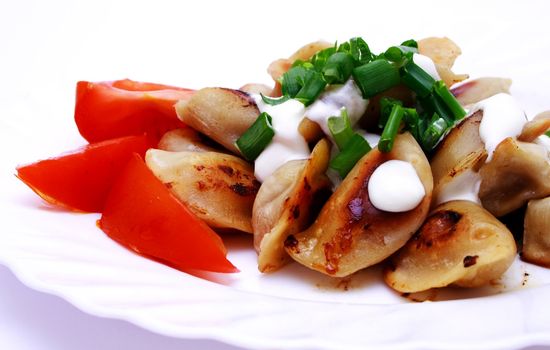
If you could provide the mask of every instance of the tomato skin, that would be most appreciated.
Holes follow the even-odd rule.
[[[178,119],[173,105],[179,100],[190,98],[195,90],[186,89],[157,84],[138,82],[127,79],[123,80],[104,82],[93,82],[81,81],[77,82],[75,112],[75,120],[80,133],[88,142],[96,142],[131,135],[141,135],[145,133],[158,140],[167,131],[186,126]]]
[[[107,200],[102,216],[99,222],[99,227],[110,237],[124,246],[142,255],[153,259],[183,271],[194,269],[226,273],[239,271],[226,259],[226,250],[220,237],[201,220],[191,213],[147,167],[141,157],[135,154],[129,161],[112,188]]]
[[[150,146],[150,139],[144,135],[140,136],[131,136],[90,144],[66,154],[56,157],[17,167],[17,177],[21,180],[47,202],[73,210],[88,212],[101,212],[112,184],[134,152],[143,155]]]

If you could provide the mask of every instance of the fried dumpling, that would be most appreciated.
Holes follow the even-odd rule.
[[[393,257],[384,272],[384,280],[392,288],[400,292],[411,293],[447,286],[451,284],[464,287],[475,287],[485,285],[502,275],[513,262],[517,248],[511,232],[498,220],[494,216],[477,204],[470,201],[459,201],[446,202],[432,211],[416,235]]]
[[[285,248],[292,258],[307,267],[331,276],[342,277],[379,262],[391,255],[406,243],[423,222],[429,210],[433,184],[429,163],[419,145],[408,132],[397,136],[392,151],[388,153],[383,153],[376,149],[370,151],[358,162],[325,204],[313,225],[303,232],[288,236],[285,242]],[[410,163],[414,168],[425,190],[425,195],[421,202],[414,209],[403,212],[388,212],[377,209],[369,199],[368,187],[369,179],[377,167],[389,160],[401,160]]]
[[[254,204],[252,222],[254,233],[254,244],[258,254],[258,267],[260,271],[267,272],[276,270],[290,260],[284,249],[283,244],[287,236],[302,231],[311,221],[311,211],[319,194],[330,191],[330,182],[325,173],[327,169],[330,153],[329,142],[325,138],[317,144],[308,160],[298,160],[290,161],[281,166],[270,176],[264,182],[260,188]]]

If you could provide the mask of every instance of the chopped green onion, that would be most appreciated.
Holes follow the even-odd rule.
[[[348,115],[346,109],[342,109],[340,117],[334,116],[329,117],[328,122],[328,127],[336,144],[340,150],[343,150],[347,143],[352,137],[354,135]]]
[[[401,68],[401,78],[403,83],[412,90],[420,97],[426,97],[432,92],[435,81],[430,75],[417,65],[414,62],[412,58]]]
[[[251,127],[247,129],[243,135],[236,141],[236,145],[245,158],[250,161],[255,160],[271,141],[275,133],[272,124],[272,119],[270,115],[264,112],[258,116],[258,117]]]
[[[467,113],[454,96],[449,90],[444,82],[441,80],[436,82],[434,88],[435,93],[439,96],[453,116],[453,120],[456,121],[462,119]]]
[[[281,104],[289,100],[290,100],[290,96],[286,95],[284,95],[280,97],[274,98],[266,96],[261,93],[260,92],[261,99],[262,97],[263,102],[269,105],[275,106],[276,105]]]
[[[418,49],[418,44],[414,39],[411,39],[407,40],[402,43],[401,42],[401,46],[404,46],[412,48]]]
[[[410,47],[404,46],[392,46],[385,51],[383,55],[386,59],[395,63],[401,66],[407,62],[412,58],[413,53],[415,53],[416,49]]]
[[[380,99],[380,115],[378,123],[378,126],[383,129],[387,122],[388,118],[391,113],[394,104],[397,104],[401,106],[403,105],[403,102],[399,100],[385,96]]]
[[[333,54],[337,52],[336,44],[332,47],[330,47],[322,50],[318,52],[311,57],[309,61],[312,65],[317,71],[321,72],[327,61]]]
[[[416,140],[421,140],[424,131],[421,117],[415,108],[404,108],[404,115],[403,119],[407,129],[411,131],[412,134]]]
[[[400,48],[396,46],[392,46],[385,51],[384,56],[387,59],[393,62],[397,62],[401,60],[403,56],[403,52]]]
[[[394,141],[397,134],[399,130],[400,125],[404,115],[404,108],[397,104],[394,104],[391,111],[380,138],[378,145],[378,149],[382,152],[386,153],[392,151]]]
[[[325,81],[329,84],[342,84],[346,82],[351,75],[352,71],[354,67],[354,58],[350,54],[343,52],[338,52],[331,55],[326,62],[322,70]]]
[[[422,136],[422,141],[421,143],[424,150],[428,152],[432,150],[436,146],[438,142],[442,137],[448,128],[447,122],[436,114],[433,114],[432,120]]]
[[[382,59],[376,60],[355,68],[352,73],[354,79],[361,91],[364,98],[366,99],[370,98],[399,84],[400,78],[398,69],[387,61]]]
[[[545,135],[549,137],[550,137],[550,130],[546,132]]]
[[[434,93],[429,95],[422,99],[420,99],[420,103],[424,110],[429,114],[437,113],[439,117],[441,117],[446,120],[448,126],[453,125],[455,119],[453,113],[449,109],[445,103],[438,95]]]
[[[357,66],[365,64],[369,62],[374,58],[367,43],[363,39],[359,37],[355,37],[344,43],[339,46],[338,51],[341,52],[346,52],[350,54],[354,59]]]
[[[356,133],[355,133],[347,143],[345,147],[336,157],[331,160],[330,165],[331,168],[337,170],[343,180],[349,172],[362,157],[372,149],[369,144],[364,138],[364,137]]]
[[[307,69],[302,66],[298,66],[292,68],[281,76],[282,93],[298,100],[307,106],[313,102],[324,89],[327,84],[323,78],[322,74],[313,69]]]

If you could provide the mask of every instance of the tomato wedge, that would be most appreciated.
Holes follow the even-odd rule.
[[[34,163],[17,167],[17,177],[32,189],[47,202],[65,207],[69,209],[87,212],[101,212],[112,184],[131,156],[135,153],[144,154],[150,145],[150,141],[145,135],[125,137],[88,145],[84,147],[58,157],[39,161]]]
[[[187,209],[147,167],[141,157],[136,154],[131,159],[113,186],[106,203],[99,225],[102,230],[110,237],[124,246],[142,255],[153,259],[183,271],[194,269],[226,273],[239,271],[226,259],[226,250],[220,237],[210,228]]]
[[[141,135],[145,133],[158,140],[166,131],[186,126],[177,117],[174,106],[178,100],[190,98],[194,90],[187,89],[158,84],[138,82],[127,79],[107,82],[93,82],[81,81],[77,83],[75,114],[75,120],[80,133],[88,142],[96,142],[129,135]]]

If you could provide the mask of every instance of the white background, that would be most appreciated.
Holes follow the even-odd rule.
[[[15,129],[32,121],[36,129],[30,131],[31,136],[52,120],[65,120],[59,137],[51,138],[38,149],[23,140],[18,144],[22,163],[55,154],[82,143],[71,120],[76,80],[111,80],[125,78],[196,88],[207,86],[237,87],[248,82],[270,82],[264,68],[274,59],[286,56],[304,43],[318,39],[343,40],[359,35],[363,36],[375,50],[409,39],[434,35],[451,37],[462,47],[464,54],[457,63],[460,71],[474,75],[496,75],[514,78],[514,92],[519,99],[537,101],[524,107],[531,114],[550,107],[550,77],[540,76],[539,90],[530,89],[527,83],[538,75],[529,65],[541,41],[547,44],[550,31],[546,25],[550,7],[545,1],[452,1],[410,1],[369,4],[352,1],[280,1],[272,2],[246,1],[88,1],[0,1],[0,118],[3,123]],[[83,313],[59,298],[30,290],[17,281],[7,268],[1,267],[0,273],[0,346],[4,349],[151,349],[237,349],[214,341],[181,340],[156,335],[125,322],[94,317]],[[502,63],[511,57],[524,57],[525,64],[504,67]],[[1,158],[9,158],[10,148],[2,143]]]

